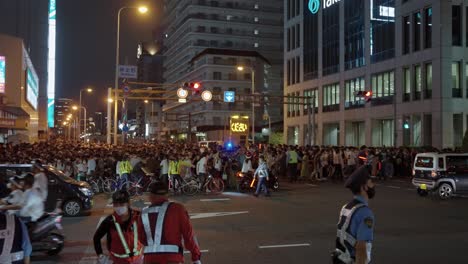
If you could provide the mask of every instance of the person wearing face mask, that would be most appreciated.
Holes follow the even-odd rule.
[[[107,263],[109,259],[115,264],[139,264],[143,263],[143,247],[138,238],[138,228],[137,221],[140,216],[140,212],[132,209],[129,206],[129,195],[125,190],[115,191],[112,197],[114,212],[103,220],[98,227],[93,237],[95,251],[98,256],[98,263],[102,264]],[[109,252],[109,256],[103,254],[101,243],[101,239],[106,235],[107,244],[107,248]]]
[[[19,179],[17,177],[10,179],[8,185],[7,183],[7,188],[11,190],[11,193],[5,198],[0,200],[0,206],[7,205],[12,205],[17,206],[23,204],[24,200],[24,194],[19,183]],[[10,214],[14,214],[18,212],[18,210],[10,210],[8,211]]]
[[[336,248],[332,255],[333,264],[366,264],[370,263],[374,229],[374,215],[368,204],[369,200],[374,198],[375,194],[375,186],[371,179],[368,169],[364,166],[360,166],[348,179],[345,184],[345,187],[350,189],[354,196],[352,201],[342,207],[337,228]]]

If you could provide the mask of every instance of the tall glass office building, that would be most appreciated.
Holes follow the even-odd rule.
[[[288,144],[344,145],[349,146],[369,145],[374,146],[423,146],[430,145],[440,148],[461,146],[464,133],[468,126],[468,1],[458,0],[449,1],[443,0],[285,0],[285,31],[284,94],[291,97],[284,110],[284,123],[285,139]],[[355,95],[360,91],[372,91],[372,99],[368,102]],[[314,122],[309,122],[309,113],[314,108]],[[303,95],[312,99],[303,104]],[[308,131],[315,127],[309,136]]]

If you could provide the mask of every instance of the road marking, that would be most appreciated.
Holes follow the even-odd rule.
[[[264,249],[279,248],[296,247],[307,247],[312,245],[308,243],[303,243],[301,244],[293,244],[277,245],[273,245],[261,246],[257,247],[260,249]]]
[[[394,189],[401,189],[401,187],[397,186],[386,186],[386,187]]]
[[[306,184],[309,186],[313,187],[317,187],[319,185],[311,184]]]
[[[200,199],[201,202],[205,202],[220,201],[228,201],[232,199],[229,198],[218,198],[214,199]]]
[[[201,253],[207,253],[210,251],[208,250],[200,250]],[[189,251],[184,251],[184,254],[188,254],[191,252]]]
[[[408,191],[414,191],[416,189],[412,188],[407,188]]]
[[[190,215],[190,218],[193,219],[209,218],[214,217],[228,216],[233,215],[243,214],[250,213],[247,211],[243,211],[239,212],[222,212],[204,213],[195,213]]]

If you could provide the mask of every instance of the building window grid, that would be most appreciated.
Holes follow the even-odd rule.
[[[304,15],[303,29],[304,34],[303,41],[304,42],[303,47],[303,80],[310,80],[318,78],[318,68],[319,63],[318,58],[319,51],[318,46],[318,37],[319,33],[318,20],[318,15],[311,15],[309,10],[305,7],[303,11]]]
[[[432,48],[432,31],[433,27],[432,23],[432,7],[429,7],[424,10],[425,17],[424,18],[424,47],[425,49]]]
[[[451,73],[452,71],[452,97],[457,98],[463,97],[462,96],[462,91],[460,85],[460,62],[452,62]]]
[[[365,91],[365,78],[363,77],[359,77],[357,78],[345,81],[345,109],[350,109],[360,107],[364,107],[365,105],[365,101],[361,98],[356,96],[356,93],[360,91]]]
[[[402,41],[403,39],[403,54],[408,54],[410,51],[410,39],[411,25],[410,18],[409,16],[405,16],[404,18],[403,16],[403,36]]]
[[[308,114],[311,108],[314,107],[316,114],[318,111],[318,88],[312,88],[314,89],[305,90],[304,93],[304,97],[310,97],[304,100],[307,102],[303,107],[304,111],[304,115]]]
[[[296,57],[296,83],[299,83],[300,81],[300,68],[301,70],[300,63],[300,57]]]
[[[429,99],[432,98],[432,81],[433,77],[432,68],[432,63],[426,63],[425,66],[425,90],[424,95],[425,99]]]
[[[340,90],[339,83],[328,85],[327,85],[323,87],[323,112],[339,111],[340,97]]]
[[[409,67],[405,67],[404,69],[403,67],[403,86],[404,90],[403,95],[403,101],[406,102],[411,100],[411,71]]]
[[[340,43],[340,28],[339,5],[334,5],[322,11],[322,43],[322,75],[324,76],[336,73],[339,71],[340,57],[340,53],[339,49]]]
[[[393,58],[395,55],[395,17],[386,17],[388,18],[375,19],[370,21],[370,47],[371,63],[375,63],[389,59]],[[380,10],[381,6],[385,6],[389,8],[395,8],[395,0],[378,0],[374,2],[373,10],[371,10],[373,15],[380,14]]]
[[[371,80],[372,78],[372,86],[373,98],[377,98],[388,97],[394,96],[394,71],[390,71],[386,72],[374,74],[373,74]]]
[[[453,5],[452,8],[452,45],[455,46],[461,46],[461,24],[462,20],[461,15],[461,6],[457,5]]]
[[[419,65],[414,65],[414,100],[419,100],[421,99],[422,85],[422,77],[421,66]]]
[[[413,51],[419,51],[421,48],[421,29],[422,25],[421,12],[417,12],[413,14]]]
[[[356,1],[349,1],[345,2],[345,16],[344,20],[345,28],[345,70],[347,70],[360,67],[365,65],[365,55],[364,50],[365,50],[364,11],[364,0],[358,0]]]

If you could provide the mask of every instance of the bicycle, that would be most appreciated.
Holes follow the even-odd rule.
[[[184,181],[181,186],[182,190],[183,193],[188,195],[191,196],[196,194],[206,189],[211,193],[216,194],[222,193],[224,190],[224,182],[221,178],[217,177],[214,177],[210,174],[209,174],[206,182],[202,187],[201,184],[197,178],[190,178],[190,181]]]
[[[118,190],[122,190],[125,186],[127,190],[130,188],[133,183],[128,180],[117,179],[115,180],[110,178],[106,180],[105,180],[104,184],[106,193],[112,193]]]

